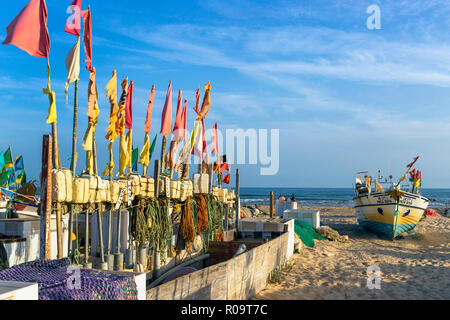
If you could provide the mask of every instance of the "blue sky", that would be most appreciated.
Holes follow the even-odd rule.
[[[96,68],[99,93],[100,115],[97,136],[100,171],[107,163],[107,141],[104,136],[109,116],[109,107],[104,88],[115,68],[120,80],[127,76],[134,81],[133,129],[134,143],[142,147],[144,138],[143,129],[148,98],[152,84],[156,84],[156,97],[153,112],[151,136],[160,130],[160,117],[169,80],[173,81],[174,109],[179,88],[188,100],[188,129],[192,129],[194,117],[192,109],[195,90],[210,80],[212,87],[212,106],[205,123],[210,127],[218,120],[219,128],[269,128],[280,129],[280,169],[277,175],[261,177],[258,165],[239,166],[242,186],[348,187],[352,184],[355,172],[368,169],[375,173],[379,168],[396,176],[402,175],[406,164],[416,155],[422,156],[417,165],[422,171],[423,187],[448,187],[450,179],[450,149],[447,144],[450,140],[450,34],[450,2],[443,0],[378,1],[374,0],[256,1],[237,0],[221,1],[147,1],[83,0],[83,10],[90,4],[93,21],[93,64]],[[50,132],[50,126],[45,123],[48,101],[42,90],[45,85],[45,59],[33,57],[13,46],[0,46],[0,99],[4,117],[0,117],[0,146],[5,150],[10,143],[14,155],[23,154],[28,177],[39,177],[42,135]],[[69,104],[65,104],[64,85],[66,74],[64,60],[77,38],[65,32],[66,10],[71,1],[47,0],[49,29],[51,42],[52,89],[57,92],[58,130],[62,165],[68,167],[71,147],[73,86],[70,90]],[[78,134],[78,171],[84,168],[84,152],[81,147],[81,140],[87,126],[87,87],[89,72],[82,68],[80,79],[80,107]],[[6,35],[6,27],[28,1],[20,0],[6,3],[0,14],[2,40]],[[367,6],[377,4],[381,11],[381,30],[369,30],[366,26]],[[118,140],[113,151],[118,156]]]

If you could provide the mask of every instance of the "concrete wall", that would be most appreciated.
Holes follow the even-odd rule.
[[[249,299],[266,287],[269,273],[277,267],[287,261],[287,255],[289,243],[290,233],[287,232],[280,235],[279,237],[253,248],[247,252],[238,256],[187,275],[178,278],[147,291],[147,300],[197,300],[201,299],[206,300],[232,300],[230,299],[242,300]]]

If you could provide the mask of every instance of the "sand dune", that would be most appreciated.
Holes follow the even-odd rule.
[[[338,231],[342,235],[348,235],[350,240],[346,243],[330,241],[317,241],[314,248],[303,247],[301,253],[293,255],[289,261],[292,266],[291,270],[283,273],[284,279],[278,284],[270,284],[254,299],[450,299],[450,219],[443,217],[428,217],[420,222],[414,231],[401,239],[393,241],[381,238],[375,234],[366,232],[357,223],[354,208],[320,207],[322,225],[327,225]],[[380,268],[380,289],[368,289],[367,284],[367,268],[374,265]]]

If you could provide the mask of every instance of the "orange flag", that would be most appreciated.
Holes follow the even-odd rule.
[[[153,104],[155,93],[155,85],[153,85],[152,88],[150,95],[147,111],[145,126],[144,131],[145,133],[149,133],[151,126],[151,121]]]
[[[164,107],[161,120],[161,129],[160,134],[164,135],[162,136],[167,136],[172,130],[172,84],[170,80],[169,84]]]
[[[83,62],[87,62],[86,69],[92,72],[92,31],[91,14],[89,6],[88,9],[83,11],[82,12],[83,21],[84,25],[83,37],[84,47],[86,58],[87,59]]]
[[[177,109],[175,123],[173,130],[173,135],[174,133],[173,140],[174,140],[178,142],[180,141],[182,137],[183,125],[183,120],[182,95],[182,90],[179,90],[177,106]]]
[[[12,44],[25,51],[32,56],[39,57],[48,57],[50,49],[50,40],[46,24],[47,20],[47,9],[45,0],[31,0],[8,26],[6,39],[3,42],[3,44]]]

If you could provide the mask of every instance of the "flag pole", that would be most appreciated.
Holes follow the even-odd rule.
[[[57,136],[57,128],[56,121],[51,123],[52,137],[52,150],[53,148],[52,158],[53,168],[59,169],[61,166],[59,154],[59,150]],[[50,56],[46,55],[47,65],[48,88],[47,88],[49,92],[47,93],[49,100],[50,105],[52,102],[51,90],[50,77],[50,70],[49,57]]]
[[[78,80],[75,80],[74,91],[74,96],[73,117],[73,129],[72,148],[71,169],[72,173],[73,171],[73,176],[75,176],[76,169],[77,155],[76,149],[77,137],[77,131],[78,109]]]

